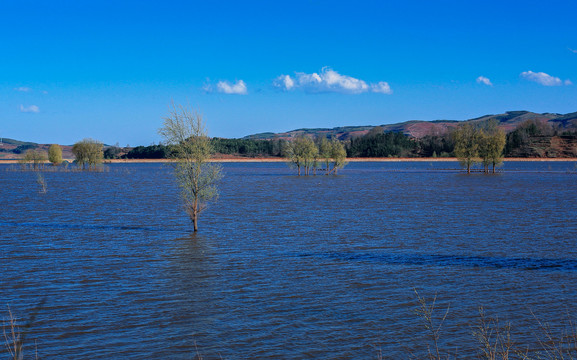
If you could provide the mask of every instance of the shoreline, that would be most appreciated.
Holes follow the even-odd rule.
[[[346,162],[457,162],[458,158],[348,158]],[[210,162],[225,163],[273,163],[278,162],[283,163],[288,161],[283,158],[215,158],[210,160]],[[509,162],[577,162],[577,158],[506,158],[502,160],[504,163]],[[102,164],[155,163],[164,163],[173,162],[173,160],[163,159],[112,159],[108,160],[104,160]],[[0,164],[18,164],[20,160],[16,159],[0,159]],[[72,163],[74,159],[63,159]],[[45,164],[49,163],[47,160]]]

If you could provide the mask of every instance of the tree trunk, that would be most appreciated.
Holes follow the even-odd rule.
[[[470,174],[470,165],[471,164],[467,163],[467,174]]]
[[[492,166],[492,172],[495,173],[495,163],[493,163]]]
[[[197,232],[198,230],[198,217],[199,213],[198,204],[198,199],[195,197],[193,205],[192,215],[193,219],[193,224],[194,232]]]

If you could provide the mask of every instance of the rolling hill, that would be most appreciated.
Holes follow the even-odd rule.
[[[399,123],[379,125],[384,131],[401,132],[409,136],[416,138],[421,138],[427,135],[441,135],[453,128],[464,122],[480,122],[493,119],[497,121],[500,127],[507,132],[515,130],[518,125],[528,120],[546,121],[554,127],[562,131],[577,131],[577,112],[566,114],[545,113],[541,114],[527,111],[509,111],[503,114],[491,115],[487,115],[480,117],[461,121],[455,120],[436,120],[432,121],[414,120]],[[270,132],[250,135],[244,138],[251,139],[289,139],[300,135],[321,136],[333,136],[341,140],[347,140],[353,137],[364,135],[377,126],[371,125],[365,126],[350,126],[330,128],[321,128],[299,129],[281,133],[272,133]]]

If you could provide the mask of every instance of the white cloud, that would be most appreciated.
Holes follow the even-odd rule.
[[[567,48],[570,49],[568,50],[574,53],[577,53],[577,50],[571,48]]]
[[[392,91],[388,83],[383,81],[376,83],[368,83],[362,80],[349,76],[341,74],[325,66],[320,73],[306,74],[308,73],[297,72],[294,77],[287,75],[281,75],[274,80],[273,85],[278,88],[284,90],[301,89],[304,91],[313,93],[328,92],[333,92],[351,94],[356,94],[368,92],[391,94]]]
[[[479,76],[476,80],[476,82],[480,84],[484,84],[488,86],[493,86],[493,85],[490,80],[486,77],[482,76]]]
[[[20,111],[26,113],[37,113],[40,111],[39,107],[35,105],[31,105],[26,107],[22,105],[20,105]]]
[[[31,88],[25,87],[20,87],[13,89],[20,92],[30,92],[31,90]]]
[[[238,94],[243,95],[247,94],[247,87],[244,81],[240,80],[235,83],[231,83],[227,81],[219,81],[217,84],[217,91],[221,93],[230,94]]]
[[[294,80],[288,75],[282,75],[278,77],[273,81],[273,86],[280,88],[284,90],[291,90],[295,85]]]
[[[371,91],[375,93],[390,94],[392,94],[392,90],[387,82],[381,81],[376,84],[372,84],[371,87]]]
[[[549,75],[543,72],[526,71],[521,73],[521,77],[531,81],[536,82],[542,85],[547,86],[553,86],[570,85],[573,83],[569,80],[562,81],[560,78]]]

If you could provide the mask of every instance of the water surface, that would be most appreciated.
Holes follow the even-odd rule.
[[[0,306],[7,315],[7,304],[24,324],[32,317],[27,339],[36,339],[41,358],[84,359],[133,359],[154,358],[193,359],[196,344],[205,358],[245,359],[252,358],[376,358],[379,351],[388,358],[405,358],[409,352],[419,355],[426,349],[425,327],[414,313],[417,305],[414,288],[429,299],[437,293],[439,308],[451,307],[441,335],[443,346],[471,355],[474,340],[470,333],[481,305],[491,314],[513,324],[513,335],[522,342],[529,342],[536,327],[531,312],[557,326],[577,309],[577,180],[575,162],[507,163],[503,172],[495,175],[461,174],[454,162],[399,163],[351,163],[337,176],[298,177],[283,164],[225,164],[220,199],[201,216],[199,234],[192,234],[190,222],[179,205],[178,192],[169,167],[157,164],[112,164],[102,173],[44,172],[49,192],[40,195],[35,172],[7,171],[11,166],[0,165]]]

